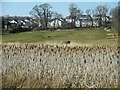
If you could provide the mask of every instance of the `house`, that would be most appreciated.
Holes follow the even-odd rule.
[[[99,27],[100,26],[108,26],[112,23],[112,19],[108,16],[96,15],[94,15],[93,18],[95,25],[95,26]]]
[[[8,22],[12,24],[17,24],[17,21],[16,20],[12,20]]]
[[[92,25],[92,17],[89,15],[81,15],[80,18],[81,23],[81,27],[91,27]]]
[[[76,20],[75,25],[77,28],[81,27],[81,20]]]
[[[72,19],[68,16],[65,18],[66,22],[71,23],[72,23]]]
[[[93,27],[99,27],[99,21],[97,19],[93,19]]]
[[[2,26],[3,32],[18,32],[29,30],[31,29],[32,25],[32,21],[33,19],[29,17],[23,17],[13,16],[15,17],[9,16],[3,16],[2,19]],[[17,30],[18,31],[16,31],[16,30]]]
[[[66,21],[65,20],[62,24],[62,25],[64,29],[68,29],[72,28],[71,23]]]
[[[75,21],[75,26],[76,28],[85,27],[91,27],[93,23],[92,21],[92,17],[89,15],[81,15],[80,18]],[[66,19],[65,19],[67,23],[72,23],[72,20],[70,17],[66,17]],[[70,28],[72,28],[72,24],[71,24]]]
[[[65,19],[59,18],[61,19],[57,18],[54,18],[56,19],[53,19],[50,21],[48,25],[50,25],[48,27],[50,28],[59,29],[64,27],[64,23],[66,23]]]

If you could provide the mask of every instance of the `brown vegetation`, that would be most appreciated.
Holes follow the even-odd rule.
[[[117,48],[117,46],[71,46],[73,47],[65,46],[50,45],[36,44],[2,44],[2,51],[3,55],[2,60],[2,82],[3,88],[7,88],[11,87],[18,88],[66,88],[91,88],[89,87],[98,88],[117,88],[118,84],[118,66],[119,54]]]

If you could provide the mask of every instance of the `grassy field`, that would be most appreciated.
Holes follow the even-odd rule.
[[[20,33],[12,34],[3,35],[2,37],[2,41],[3,43],[8,42],[14,42],[29,43],[47,43],[45,42],[54,43],[61,43],[65,41],[66,40],[70,40],[72,43],[85,44],[102,45],[100,44],[105,45],[103,44],[108,45],[109,45],[113,44],[111,45],[117,44],[117,40],[118,42],[117,38],[115,38],[107,39],[108,36],[106,35],[112,32],[108,32],[104,30],[80,30],[78,31],[40,31],[24,32]]]

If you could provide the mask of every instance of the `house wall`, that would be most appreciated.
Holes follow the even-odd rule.
[[[40,88],[46,87],[50,87],[55,88],[59,87],[66,88],[64,87],[81,88],[90,88],[87,86],[93,86],[93,88],[116,88],[118,84],[118,63],[117,63],[120,58],[117,52],[117,47],[107,46],[70,46],[67,47],[63,46],[50,45],[32,44],[2,44],[2,76],[3,74],[2,81],[3,87],[9,87],[13,86],[14,87],[35,88],[42,87]]]
[[[78,19],[75,23],[76,27],[80,27],[80,21]]]
[[[90,21],[82,21],[82,27],[88,27],[92,26],[92,22]]]
[[[99,25],[98,21],[93,21],[93,25],[94,27],[98,27]]]
[[[62,27],[62,21],[58,20],[55,20],[51,22],[50,21],[49,26],[54,28],[55,25],[55,28]]]

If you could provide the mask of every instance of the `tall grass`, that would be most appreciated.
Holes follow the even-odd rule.
[[[120,58],[118,53],[117,46],[108,46],[104,45],[100,46],[61,46],[56,45],[33,44],[5,44],[2,44],[3,57],[2,60],[2,76],[3,74],[2,80],[3,88],[9,87],[22,88],[89,88],[91,87],[96,88],[117,88],[118,86],[118,61]]]

